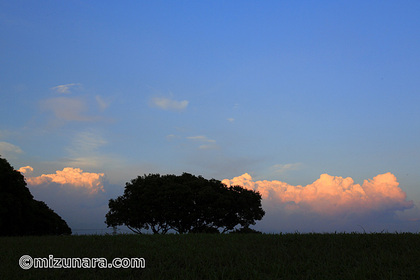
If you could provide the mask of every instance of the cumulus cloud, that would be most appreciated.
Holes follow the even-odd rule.
[[[95,194],[99,192],[99,191],[104,192],[103,182],[104,180],[104,173],[93,173],[85,172],[79,168],[66,167],[62,170],[57,170],[55,174],[43,174],[37,177],[30,177],[26,178],[28,184],[33,186],[38,185],[48,186],[53,183],[66,187],[76,189],[84,190],[91,194]],[[33,168],[29,166],[18,169],[21,170],[33,170]]]
[[[151,105],[155,107],[159,108],[163,110],[180,111],[185,110],[189,103],[187,100],[179,101],[174,100],[169,98],[159,97],[155,97],[151,99]]]
[[[67,167],[52,174],[46,174],[32,178],[28,173],[24,174],[29,188],[35,199],[46,202],[48,206],[60,215],[68,224],[72,228],[73,232],[90,233],[96,233],[93,229],[105,229],[106,225],[103,222],[105,215],[108,211],[108,202],[110,198],[114,198],[121,193],[121,186],[110,185],[103,173],[93,173],[85,172],[78,168]],[[34,170],[30,166],[19,168],[20,172]],[[98,233],[102,233],[107,232],[104,230],[99,230]],[[79,230],[81,229],[92,229],[87,231]]]
[[[64,94],[68,94],[70,93],[70,89],[74,87],[80,86],[82,84],[76,83],[71,83],[69,84],[59,85],[51,88],[51,90],[52,90],[58,93]]]
[[[345,178],[323,174],[314,182],[304,187],[299,185],[295,186],[279,181],[253,181],[252,177],[247,173],[231,179],[226,179],[221,182],[227,185],[240,185],[248,189],[256,190],[260,192],[264,200],[277,204],[285,206],[285,209],[292,211],[305,211],[313,213],[317,213],[324,216],[335,216],[345,214],[363,214],[369,212],[392,212],[398,210],[404,210],[413,207],[413,201],[406,201],[406,193],[400,188],[396,178],[393,174],[389,173],[381,174],[369,180],[365,180],[362,185],[354,183],[353,179],[349,177]]]

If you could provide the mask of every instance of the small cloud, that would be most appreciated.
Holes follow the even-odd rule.
[[[58,93],[63,94],[69,94],[71,88],[81,86],[81,84],[77,83],[69,83],[71,84],[60,85],[53,87],[50,89]]]
[[[236,120],[233,118],[227,118],[228,121],[232,123]]]
[[[24,152],[19,147],[10,143],[6,142],[0,142],[0,155],[6,156],[13,154],[21,154]]]
[[[198,148],[201,150],[205,150],[218,149],[218,146],[216,145],[209,144],[211,145],[200,145]]]
[[[219,147],[215,144],[216,142],[216,140],[211,139],[206,136],[202,135],[197,136],[185,137],[188,139],[197,142],[205,143],[206,144],[202,144],[197,147],[201,150],[205,150],[216,149]]]
[[[175,139],[179,138],[179,136],[172,134],[168,135],[167,134],[166,139],[169,141],[171,141]]]
[[[164,110],[177,111],[181,111],[185,110],[189,103],[187,100],[179,101],[174,100],[172,99],[161,97],[155,97],[151,99],[151,105],[160,109]]]
[[[210,139],[207,137],[203,135],[198,135],[200,136],[196,136],[186,137],[186,138],[194,141],[198,141],[211,143],[215,143],[216,141],[212,139]]]
[[[300,163],[290,163],[286,164],[277,164],[271,167],[272,170],[274,170],[274,172],[282,174],[282,173],[293,170],[297,170],[303,165]]]
[[[105,192],[103,185],[104,173],[91,173],[85,172],[79,168],[66,167],[61,171],[57,170],[55,174],[44,174],[40,176],[36,177],[31,177],[27,178],[28,185],[48,185],[54,183],[71,188],[76,189],[82,189],[86,190],[91,194],[95,194],[100,191]]]
[[[30,166],[24,166],[26,167],[22,167],[17,170],[18,171],[26,175],[30,175],[33,171],[33,168]]]
[[[100,95],[96,95],[95,98],[99,107],[102,111],[108,108],[110,104],[110,102],[105,101]]]

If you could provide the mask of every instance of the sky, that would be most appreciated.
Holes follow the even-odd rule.
[[[420,228],[420,62],[420,2],[416,1],[48,1],[0,1],[0,154],[25,176],[29,189],[36,199],[44,201],[66,220],[75,233],[104,232],[109,199],[122,195],[126,183],[138,176],[153,173],[180,175],[184,172],[222,180],[226,185],[238,184],[261,193],[265,217],[253,227],[264,232],[404,231],[419,232]]]

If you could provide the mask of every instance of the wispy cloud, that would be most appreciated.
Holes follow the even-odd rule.
[[[52,90],[58,93],[63,94],[67,94],[71,93],[70,89],[72,88],[81,86],[81,84],[77,83],[71,83],[69,84],[59,85],[51,88],[51,90]]]
[[[211,139],[206,136],[202,135],[197,135],[199,136],[195,136],[185,137],[188,139],[202,144],[197,147],[201,150],[205,150],[216,149],[219,147],[216,144],[216,140]]]
[[[0,142],[0,155],[8,157],[6,156],[8,156],[16,154],[20,154],[23,153],[22,149],[17,146],[7,142]]]
[[[85,168],[94,168],[102,165],[107,162],[112,162],[112,157],[104,154],[100,152],[100,148],[107,144],[107,141],[102,137],[100,133],[95,133],[91,131],[83,131],[78,133],[73,137],[70,145],[65,149],[68,153],[69,157],[65,162],[70,165],[77,166]]]
[[[103,99],[104,98],[99,95],[96,95],[95,98],[97,103],[99,107],[102,111],[106,109],[110,106],[110,102]]]
[[[188,139],[195,141],[206,142],[211,143],[215,143],[216,141],[212,139],[207,138],[209,137],[202,135],[198,135],[200,136],[195,136],[185,137]]]
[[[286,164],[277,164],[272,166],[271,169],[276,173],[280,173],[280,174],[284,173],[288,171],[294,170],[298,170],[302,165],[302,163],[288,163]]]
[[[107,142],[99,133],[95,133],[90,131],[84,131],[76,134],[73,139],[71,148],[68,149],[71,153],[82,154],[86,155],[92,152],[95,152],[99,147],[103,146],[108,143]]]
[[[45,110],[53,113],[56,119],[66,121],[73,121],[86,122],[95,121],[99,119],[98,117],[90,116],[86,114],[88,107],[85,101],[79,98],[58,97],[56,98],[52,98],[42,101],[41,102],[41,108]]]
[[[155,97],[150,100],[153,107],[156,107],[163,110],[178,111],[182,111],[186,109],[189,103],[187,100],[179,101],[168,98],[162,97]]]

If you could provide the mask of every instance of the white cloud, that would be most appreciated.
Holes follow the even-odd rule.
[[[68,94],[70,93],[70,89],[74,87],[81,86],[81,84],[77,83],[71,83],[69,84],[59,85],[51,88],[51,90],[55,91],[55,92],[63,94]]]
[[[236,120],[233,118],[227,118],[228,121],[232,123]]]
[[[183,111],[188,106],[189,102],[186,100],[181,101],[177,101],[172,99],[161,97],[155,97],[151,99],[151,105],[155,107],[159,108],[163,110],[179,111]]]
[[[16,154],[20,154],[24,152],[17,146],[7,142],[0,142],[0,155],[7,157],[8,156]]]
[[[216,141],[212,139],[210,139],[207,137],[203,135],[198,135],[200,136],[191,136],[186,138],[194,141],[198,141],[211,143],[215,143]]]

